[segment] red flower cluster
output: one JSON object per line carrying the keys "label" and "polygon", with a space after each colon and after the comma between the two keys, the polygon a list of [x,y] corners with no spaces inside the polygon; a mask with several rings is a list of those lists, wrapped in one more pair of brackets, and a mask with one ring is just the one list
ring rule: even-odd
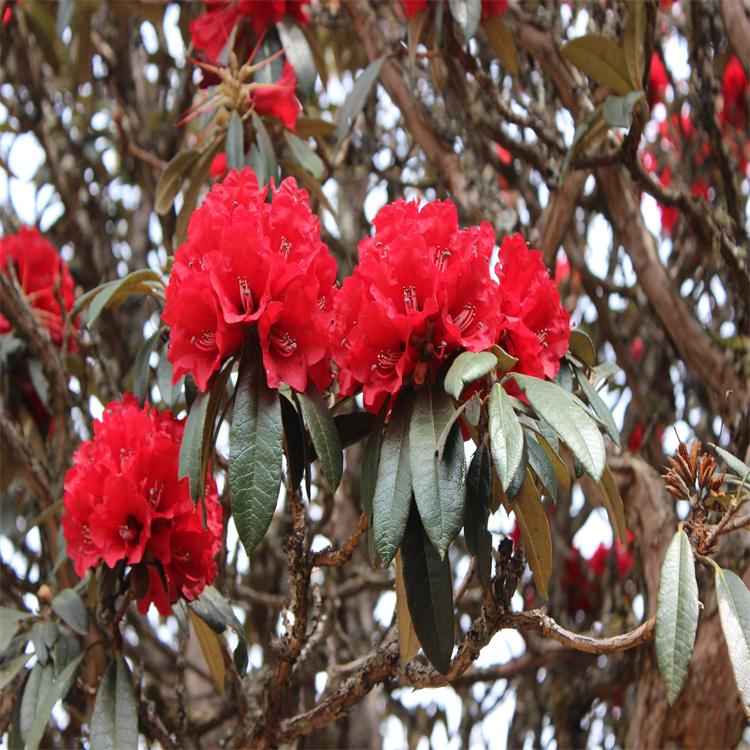
{"label": "red flower cluster", "polygon": [[302,108],[295,94],[296,86],[296,74],[294,69],[289,63],[285,62],[281,77],[272,84],[255,84],[250,97],[250,104],[257,113],[261,115],[277,117],[290,131],[296,131],[296,122]]}
{"label": "red flower cluster", "polygon": [[246,19],[256,35],[261,35],[269,26],[278,22],[287,14],[292,15],[298,22],[306,25],[309,20],[302,6],[308,4],[308,0],[206,0],[207,11],[192,21],[189,26],[193,44],[196,49],[205,53],[210,60],[217,60],[235,27],[242,19]]}
{"label": "red flower cluster", "polygon": [[722,91],[723,105],[719,114],[719,119],[723,125],[730,125],[739,130],[747,129],[748,123],[748,103],[747,99],[749,86],[747,76],[738,58],[734,55],[728,63],[725,69],[722,81]]}
{"label": "red flower cluster", "polygon": [[475,351],[487,350],[496,340],[500,323],[496,286],[489,273],[489,264],[494,244],[494,233],[489,223],[459,231],[456,207],[449,201],[436,201],[419,208],[419,203],[399,200],[382,208],[374,220],[375,236],[366,238],[359,244],[359,262],[352,275],[345,280],[335,303],[335,320],[332,330],[332,352],[339,369],[340,395],[350,395],[363,386],[365,408],[378,411],[388,394],[396,394],[408,381],[423,382],[429,369],[460,348]]}
{"label": "red flower cluster", "polygon": [[248,329],[257,329],[269,386],[276,388],[282,381],[298,391],[304,391],[310,378],[321,390],[331,382],[328,338],[337,265],[320,239],[320,224],[310,210],[308,196],[290,177],[271,192],[272,202],[267,202],[267,188],[260,189],[253,171],[246,167],[240,172],[233,170],[222,183],[216,183],[200,207],[191,215],[187,241],[178,248],[167,291],[163,319],[171,328],[168,356],[173,365],[175,382],[181,375],[191,373],[199,388],[204,392],[213,373],[242,346]]}
{"label": "red flower cluster", "polygon": [[193,505],[187,479],[178,480],[179,450],[185,423],[148,406],[141,408],[132,396],[126,396],[122,402],[112,402],[105,409],[102,420],[95,423],[93,439],[83,442],[73,457],[73,465],[65,478],[63,530],[69,554],[80,577],[102,560],[110,569],[123,560],[128,565],[148,566],[150,586],[147,593],[139,602],[139,609],[144,613],[153,601],[162,614],[169,614],[170,606],[181,596],[193,600],[215,576],[217,567],[214,557],[221,545],[222,511],[213,480],[207,483],[205,498],[208,528],[203,527],[201,508]]}
{"label": "red flower cluster", "polygon": [[[482,0],[482,18],[487,19],[501,14],[508,10],[508,0]],[[428,0],[401,0],[403,6],[407,16],[410,19],[423,8],[428,6]]]}
{"label": "red flower cluster", "polygon": [[503,317],[498,342],[509,354],[519,359],[514,371],[541,378],[553,378],[559,369],[560,358],[567,352],[570,335],[569,314],[561,304],[558,289],[543,263],[541,252],[529,248],[520,233],[503,239],[496,268],[499,283],[498,304]]}
{"label": "red flower cluster", "polygon": [[[65,327],[65,314],[71,310],[74,300],[74,284],[66,264],[49,241],[44,238],[36,228],[22,227],[18,234],[0,238],[0,272],[9,275],[11,266],[28,302],[41,324],[49,331],[52,341],[61,346]],[[0,334],[9,332],[11,328],[9,321],[0,313]]]}

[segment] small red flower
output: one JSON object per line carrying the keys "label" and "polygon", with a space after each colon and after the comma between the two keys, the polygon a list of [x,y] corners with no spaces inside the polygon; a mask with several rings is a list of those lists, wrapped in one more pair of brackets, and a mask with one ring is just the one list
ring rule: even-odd
{"label": "small red flower", "polygon": [[112,402],[106,407],[101,421],[95,423],[93,438],[81,444],[65,479],[63,529],[69,554],[80,577],[101,561],[112,569],[120,562],[148,567],[151,585],[145,598],[139,601],[139,609],[145,612],[153,600],[161,613],[168,614],[172,603],[180,597],[194,599],[216,575],[215,555],[222,541],[222,512],[213,480],[207,481],[205,498],[208,528],[203,528],[201,507],[195,507],[190,497],[188,479],[178,480],[179,449],[185,422],[148,406],[141,408],[132,396],[127,396],[120,402]]}
{"label": "small red flower", "polygon": [[656,103],[664,101],[669,82],[666,70],[658,53],[655,50],[652,54],[649,72],[648,95],[648,102],[651,109]]}
{"label": "small red flower", "polygon": [[294,69],[289,63],[285,62],[281,77],[272,84],[259,84],[253,90],[250,96],[250,103],[257,113],[266,116],[272,116],[278,118],[288,130],[296,131],[296,122],[302,108],[295,94],[296,86],[296,74]]}
{"label": "small red flower", "polygon": [[720,121],[725,125],[730,125],[740,130],[746,128],[748,123],[748,78],[738,58],[734,55],[729,61],[725,69],[722,81],[722,91],[723,105],[719,113]]}
{"label": "small red flower", "polygon": [[227,158],[226,153],[222,151],[215,156],[212,161],[209,168],[209,174],[212,179],[218,179],[224,176],[227,171]]}
{"label": "small red flower", "polygon": [[[41,323],[49,332],[53,343],[62,345],[66,315],[72,308],[74,301],[74,284],[66,263],[48,240],[43,237],[36,228],[22,227],[18,233],[0,238],[0,272],[10,276],[11,268],[22,289],[28,303]],[[10,322],[0,313],[0,335],[11,330]]]}
{"label": "small red flower", "polygon": [[322,390],[331,382],[328,338],[336,276],[336,263],[320,239],[320,224],[310,210],[308,195],[291,179],[284,180],[277,190],[271,190],[272,202],[266,202],[266,189],[261,190],[252,171],[246,167],[242,172],[232,171],[222,183],[216,183],[190,221],[187,240],[176,252],[162,319],[171,326],[168,356],[174,367],[174,379],[190,372],[201,390],[207,389],[209,380],[225,360],[239,351],[249,329],[258,329],[268,383],[275,388],[282,382],[304,392],[309,378]]}

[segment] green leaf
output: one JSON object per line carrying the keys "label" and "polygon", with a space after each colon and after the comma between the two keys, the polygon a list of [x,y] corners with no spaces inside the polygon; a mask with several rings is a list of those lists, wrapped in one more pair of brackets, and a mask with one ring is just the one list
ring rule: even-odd
{"label": "green leaf", "polygon": [[53,708],[58,700],[64,699],[74,682],[77,672],[84,655],[79,655],[64,668],[53,680],[43,697],[38,693],[39,700],[37,702],[33,720],[25,738],[27,750],[37,750],[42,739]]}
{"label": "green leaf", "polygon": [[686,680],[697,628],[699,612],[698,593],[693,556],[689,540],[684,531],[678,531],[674,536],[667,550],[661,571],[657,606],[655,643],[658,667],[666,688],[669,704],[673,705],[681,691]]}
{"label": "green leaf", "polygon": [[625,54],[612,40],[605,36],[597,34],[589,34],[582,37],[577,38],[566,44],[561,51],[563,56],[580,70],[598,82],[609,87],[615,93],[625,95],[634,89],[630,81]]}
{"label": "green leaf", "polygon": [[621,442],[620,434],[611,411],[584,373],[580,370],[576,368],[576,374],[578,382],[589,404],[598,418],[604,424],[606,432],[613,441],[620,448]]}
{"label": "green leaf", "polygon": [[324,163],[313,149],[309,146],[307,142],[299,138],[292,133],[285,131],[284,135],[292,153],[301,166],[309,172],[315,179],[320,180],[323,175],[325,167]]}
{"label": "green leaf", "polygon": [[19,622],[31,616],[30,613],[23,612],[8,608],[0,607],[0,653],[5,652],[13,639],[18,629]]}
{"label": "green leaf", "polygon": [[343,451],[334,420],[328,407],[315,386],[311,384],[306,392],[298,394],[300,404],[305,423],[309,430],[323,474],[334,494],[340,483],[343,470]]}
{"label": "green leaf", "polygon": [[88,621],[86,609],[79,595],[71,589],[64,589],[53,598],[51,603],[52,609],[60,618],[76,632],[82,635],[88,634]]}
{"label": "green leaf", "polygon": [[567,465],[557,453],[550,443],[548,438],[551,436],[555,438],[555,442],[557,445],[557,439],[553,432],[549,434],[539,434],[538,439],[540,445],[547,455],[552,465],[557,481],[565,487],[569,488],[571,484],[571,476]]}
{"label": "green leaf", "polygon": [[276,27],[279,33],[281,43],[285,50],[284,55],[295,70],[297,86],[304,98],[309,98],[313,95],[317,76],[317,71],[312,52],[305,35],[298,25],[290,21],[288,17],[278,22]]}
{"label": "green leaf", "polygon": [[9,685],[32,656],[28,653],[24,653],[14,658],[3,667],[0,670],[0,692]]}
{"label": "green leaf", "polygon": [[412,503],[412,488],[409,443],[409,433],[411,409],[411,398],[403,393],[396,402],[385,430],[381,447],[379,463],[372,502],[373,514],[372,526],[377,549],[381,556],[384,568],[389,565],[401,544]]}
{"label": "green leaf", "polygon": [[92,326],[103,310],[116,304],[132,294],[144,294],[149,293],[155,288],[163,287],[160,275],[156,271],[149,269],[139,269],[122,278],[107,282],[97,287],[84,295],[77,300],[72,314],[75,315],[88,307],[87,327]]}
{"label": "green leaf", "polygon": [[475,35],[482,17],[482,4],[481,0],[449,0],[449,5],[452,17],[461,31],[466,42]]}
{"label": "green leaf", "polygon": [[453,593],[450,566],[447,556],[441,559],[424,530],[416,504],[413,503],[401,548],[403,572],[409,611],[416,634],[427,658],[436,670],[442,674],[447,674],[453,649],[454,629]]}
{"label": "green leaf", "polygon": [[713,448],[726,465],[730,472],[742,479],[750,475],[750,467],[728,451],[710,442],[709,446]]}
{"label": "green leaf", "polygon": [[377,481],[380,458],[381,444],[381,436],[385,422],[388,405],[386,401],[372,426],[364,451],[360,481],[362,502],[371,524],[370,529],[372,528],[373,510],[373,500]]}
{"label": "green leaf", "polygon": [[623,96],[610,95],[603,103],[602,111],[605,120],[610,126],[614,127],[629,128],[631,124],[633,108],[638,101],[645,98],[645,92],[641,90],[633,91]]}
{"label": "green leaf", "polygon": [[155,211],[161,215],[165,214],[170,210],[183,182],[194,163],[200,157],[197,149],[187,149],[177,153],[165,167],[160,176],[155,189]]}
{"label": "green leaf", "polygon": [[337,150],[352,127],[357,116],[362,110],[380,74],[386,58],[382,57],[371,62],[363,72],[355,81],[352,89],[346,98],[338,114],[337,135]]}
{"label": "green leaf", "polygon": [[138,708],[131,674],[127,663],[122,656],[111,662],[98,688],[90,725],[91,750],[136,750],[138,746]]}
{"label": "green leaf", "polygon": [[300,486],[307,464],[307,443],[301,418],[294,403],[288,398],[280,393],[279,397],[284,435],[288,474],[288,481],[291,487],[296,489]]}
{"label": "green leaf", "polygon": [[606,455],[603,439],[597,427],[582,405],[572,395],[556,384],[525,375],[514,374],[517,383],[524,392],[533,408],[555,431],[566,444],[588,474],[598,482],[601,478],[605,464]]}
{"label": "green leaf", "polygon": [[417,393],[412,415],[409,436],[412,483],[416,502],[426,532],[442,559],[462,525],[464,506],[464,478],[465,456],[458,426],[454,426],[454,437],[447,440],[443,461],[438,458],[439,439],[445,426],[452,418],[454,409],[449,396],[438,386],[424,386]]}
{"label": "green leaf", "polygon": [[275,178],[277,174],[277,162],[273,143],[262,120],[257,114],[253,113],[252,118],[253,125],[256,131],[256,142],[257,148],[263,163],[264,177],[263,183],[267,182],[271,177]]}
{"label": "green leaf", "polygon": [[521,464],[523,456],[524,438],[520,423],[515,413],[510,398],[501,384],[497,383],[491,389],[488,408],[490,444],[492,458],[504,491],[507,492],[509,487]]}
{"label": "green leaf", "polygon": [[47,664],[48,658],[48,649],[44,635],[47,624],[55,626],[51,623],[43,621],[38,621],[32,626],[30,638],[33,644],[35,654],[39,663],[43,666]]}
{"label": "green leaf", "polygon": [[281,409],[276,392],[268,387],[259,352],[255,349],[247,349],[243,358],[236,390],[233,418],[230,431],[229,476],[232,513],[240,539],[249,555],[262,539],[270,525],[278,499],[281,479],[282,435]]}
{"label": "green leaf", "polygon": [[467,473],[467,493],[464,524],[466,546],[470,554],[477,559],[477,576],[483,588],[487,590],[491,582],[492,559],[492,536],[487,527],[490,510],[491,483],[492,481],[490,452],[484,444],[480,444],[474,454]]}
{"label": "green leaf", "polygon": [[233,111],[229,119],[226,132],[225,148],[227,159],[227,166],[228,170],[234,169],[241,170],[244,165],[244,138],[243,125],[239,115],[236,111]]}
{"label": "green leaf", "polygon": [[723,570],[717,566],[715,572],[715,581],[718,605],[722,627],[738,691],[746,718],[750,720],[750,592],[741,579],[733,571]]}
{"label": "green leaf", "polygon": [[368,437],[377,418],[376,415],[366,412],[353,412],[349,413],[335,414],[334,420],[342,447],[345,448],[355,444],[363,440]]}
{"label": "green leaf", "polygon": [[158,330],[144,341],[140,346],[136,354],[132,372],[133,388],[133,392],[136,398],[141,402],[149,395],[148,386],[150,367],[149,361],[151,354],[155,349],[161,338],[162,330]]}
{"label": "green leaf", "polygon": [[163,350],[157,366],[157,382],[163,403],[172,410],[179,399],[182,392],[183,377],[179,379],[176,384],[172,384],[173,376],[173,369],[167,355],[167,351]]}
{"label": "green leaf", "polygon": [[202,456],[205,435],[210,391],[198,395],[189,411],[179,452],[179,460],[178,479],[187,477],[190,481],[190,494],[196,504],[200,498],[203,484],[206,478],[201,476]]}
{"label": "green leaf", "polygon": [[20,733],[22,738],[26,738],[42,704],[53,683],[54,675],[54,666],[49,663],[45,666],[38,662],[31,670],[26,680],[20,706]]}
{"label": "green leaf", "polygon": [[482,20],[482,26],[492,49],[503,68],[513,75],[518,74],[518,65],[517,52],[513,36],[503,18],[500,15]]}
{"label": "green leaf", "polygon": [[551,460],[545,449],[541,446],[537,440],[530,432],[525,432],[525,442],[528,452],[529,465],[541,483],[546,493],[551,499],[556,501],[557,497],[557,481],[554,468]]}
{"label": "green leaf", "polygon": [[596,366],[596,352],[592,341],[589,335],[581,329],[577,328],[572,330],[570,334],[569,347],[570,351],[583,363],[592,368]]}
{"label": "green leaf", "polygon": [[476,353],[467,351],[458,355],[452,363],[445,376],[444,385],[445,391],[458,400],[467,385],[494,371],[498,363],[495,355],[490,352],[480,352]]}
{"label": "green leaf", "polygon": [[627,529],[624,506],[618,487],[608,467],[605,467],[599,486],[602,492],[604,504],[611,524],[616,537],[624,544],[627,542]]}
{"label": "green leaf", "polygon": [[496,344],[490,350],[496,358],[497,362],[497,367],[500,372],[507,372],[513,369],[513,367],[520,361],[515,357],[506,352],[503,348]]}

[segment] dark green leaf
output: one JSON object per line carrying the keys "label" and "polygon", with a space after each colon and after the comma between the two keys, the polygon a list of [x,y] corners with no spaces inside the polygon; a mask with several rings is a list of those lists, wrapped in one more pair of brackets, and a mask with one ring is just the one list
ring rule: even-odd
{"label": "dark green leaf", "polygon": [[378,58],[370,63],[360,76],[355,81],[352,89],[345,100],[339,112],[337,130],[337,148],[340,146],[353,124],[357,116],[362,110],[380,74],[385,58]]}
{"label": "dark green leaf", "polygon": [[525,375],[514,374],[517,383],[525,393],[532,407],[544,420],[548,422],[582,465],[588,474],[598,482],[601,477],[604,469],[606,454],[602,437],[597,427],[582,405],[569,393],[555,384]]}
{"label": "dark green leaf", "polygon": [[416,505],[413,503],[401,548],[403,563],[403,572],[409,610],[415,631],[427,658],[439,673],[448,674],[453,647],[454,629],[453,595],[450,565],[447,557],[441,559],[425,532]]}
{"label": "dark green leaf", "polygon": [[141,402],[149,395],[148,386],[150,367],[149,361],[152,353],[155,349],[161,338],[161,330],[158,330],[148,338],[140,345],[135,358],[132,377],[133,381],[133,392],[136,398]]}
{"label": "dark green leaf", "polygon": [[320,180],[323,175],[325,167],[324,163],[313,149],[306,142],[290,132],[285,131],[285,138],[295,158],[303,168],[309,172],[315,179]]}
{"label": "dark green leaf", "polygon": [[73,311],[74,315],[84,309],[88,309],[87,327],[92,326],[103,310],[121,301],[128,296],[134,294],[144,294],[149,292],[153,289],[162,287],[161,277],[156,271],[149,269],[140,269],[129,274],[122,278],[107,282],[95,288],[78,299],[75,304]]}
{"label": "dark green leaf", "polygon": [[253,113],[252,118],[253,125],[256,131],[256,143],[259,154],[263,163],[264,175],[265,179],[263,181],[265,184],[271,177],[275,178],[277,174],[277,162],[273,144],[266,128],[262,120],[257,114]]}
{"label": "dark green leaf", "polygon": [[0,653],[5,652],[13,639],[18,629],[19,622],[31,616],[30,613],[21,612],[21,611],[8,608],[0,607]]}
{"label": "dark green leaf", "polygon": [[311,436],[323,474],[333,492],[338,488],[343,470],[343,451],[334,420],[327,405],[314,385],[310,385],[306,392],[298,394],[299,401],[304,419]]}
{"label": "dark green leaf", "polygon": [[460,431],[456,425],[453,439],[449,437],[443,459],[438,458],[439,439],[445,426],[453,417],[454,409],[449,396],[438,386],[424,386],[418,391],[412,413],[409,437],[412,482],[416,503],[427,534],[442,558],[463,524],[464,498],[464,477],[465,459]]}
{"label": "dark green leaf", "polygon": [[515,473],[512,478],[505,494],[509,501],[514,500],[520,491],[525,480],[529,459],[528,451],[525,441],[523,444],[521,461]]}
{"label": "dark green leaf", "polygon": [[342,446],[345,448],[355,444],[368,437],[376,420],[376,415],[366,412],[354,412],[350,413],[336,414],[334,420]]}
{"label": "dark green leaf", "polygon": [[160,176],[155,189],[155,209],[157,213],[163,215],[169,211],[180,188],[190,169],[199,157],[199,153],[194,149],[188,149],[177,153],[165,167]]}
{"label": "dark green leaf", "polygon": [[246,674],[249,661],[248,647],[245,639],[241,637],[233,652],[233,660],[235,668],[240,676],[244,676]]}
{"label": "dark green leaf", "polygon": [[264,536],[271,522],[279,495],[282,457],[282,433],[281,410],[277,392],[267,386],[259,352],[255,349],[247,349],[243,358],[236,390],[233,418],[230,432],[229,477],[232,511],[239,537],[249,555]]}
{"label": "dark green leaf", "polygon": [[24,653],[12,659],[4,666],[0,670],[0,691],[4,690],[14,679],[31,657],[31,654]]}
{"label": "dark green leaf", "polygon": [[364,451],[360,483],[363,508],[367,514],[371,524],[369,529],[372,529],[373,505],[373,499],[377,481],[381,447],[381,437],[388,407],[387,401],[381,409],[372,425],[371,430]]}
{"label": "dark green leaf", "polygon": [[528,452],[529,465],[540,481],[546,493],[551,499],[556,501],[557,497],[557,482],[554,468],[549,456],[545,450],[531,433],[526,432],[525,437],[525,441]]}
{"label": "dark green leaf", "polygon": [[666,687],[668,700],[671,706],[676,701],[686,680],[697,628],[699,612],[698,593],[693,556],[689,540],[684,531],[678,531],[674,536],[667,550],[661,571],[657,605],[655,645],[659,670]]}
{"label": "dark green leaf", "polygon": [[227,159],[227,168],[241,170],[244,165],[244,135],[242,122],[238,113],[235,110],[231,115],[227,126],[226,135],[225,148]]}
{"label": "dark green leaf", "polygon": [[51,605],[54,612],[67,624],[76,632],[82,635],[86,635],[88,631],[88,621],[85,607],[79,595],[71,589],[64,589],[53,598]]}
{"label": "dark green leaf", "polygon": [[180,479],[188,477],[190,481],[190,494],[196,504],[201,496],[201,490],[206,477],[201,477],[202,454],[205,435],[210,392],[205,392],[198,395],[190,409],[184,431],[179,454],[179,468],[178,475]]}
{"label": "dark green leaf", "polygon": [[83,657],[81,654],[66,666],[53,680],[43,697],[40,691],[37,695],[37,700],[31,724],[25,737],[27,750],[37,750],[42,739],[53,708],[57,701],[64,698],[75,681],[75,677]]}
{"label": "dark green leaf", "polygon": [[400,546],[406,526],[412,501],[411,466],[409,448],[409,428],[411,412],[411,399],[403,394],[395,404],[385,431],[380,452],[379,464],[373,498],[373,520],[372,525],[376,545],[385,567],[389,565]]}
{"label": "dark green leaf", "polygon": [[51,663],[43,666],[38,662],[30,671],[25,684],[20,707],[20,723],[21,737],[25,740],[38,713],[39,709],[50,689],[54,678],[54,667]]}
{"label": "dark green leaf", "polygon": [[630,127],[632,119],[633,108],[638,101],[645,98],[645,92],[640,91],[632,91],[624,96],[620,96],[610,95],[603,103],[602,111],[605,121],[613,127],[619,127],[626,128]]}
{"label": "dark green leaf", "polygon": [[303,477],[307,463],[306,448],[306,439],[301,419],[293,402],[280,393],[279,397],[281,408],[281,413],[285,439],[288,476],[288,480],[292,488],[299,487]]}
{"label": "dark green leaf", "polygon": [[497,383],[491,389],[488,408],[490,443],[492,458],[503,488],[506,493],[521,464],[523,454],[524,440],[523,432],[519,421],[515,413],[510,398],[501,384]]}
{"label": "dark green leaf", "polygon": [[91,719],[90,732],[92,750],[136,750],[138,746],[138,708],[132,679],[128,665],[122,656],[111,662],[99,686]]}
{"label": "dark green leaf", "polygon": [[495,355],[489,352],[463,352],[456,357],[445,376],[444,385],[446,392],[458,400],[466,386],[494,371],[498,364]]}
{"label": "dark green leaf", "polygon": [[482,15],[482,4],[481,0],[449,0],[449,5],[452,17],[461,31],[465,40],[467,41],[474,36],[478,28]]}
{"label": "dark green leaf", "polygon": [[731,662],[736,684],[746,718],[750,720],[750,592],[741,579],[731,571],[722,569],[717,566],[715,572],[715,580],[717,599],[722,627]]}
{"label": "dark green leaf", "polygon": [[43,636],[43,628],[46,623],[42,621],[36,623],[32,626],[31,633],[31,638],[34,648],[34,652],[39,663],[43,666],[47,664],[48,658],[48,649]]}
{"label": "dark green leaf", "polygon": [[578,382],[589,404],[598,418],[605,426],[606,432],[619,448],[621,444],[620,434],[609,408],[583,372],[577,369],[576,374]]}
{"label": "dark green leaf", "polygon": [[484,444],[480,444],[474,454],[467,473],[467,493],[464,526],[466,545],[469,553],[477,559],[477,576],[483,588],[488,589],[491,579],[492,557],[492,536],[487,527],[490,511],[489,507],[492,481],[490,452]]}
{"label": "dark green leaf", "polygon": [[592,368],[596,366],[596,352],[592,341],[589,335],[581,329],[577,328],[571,331],[569,343],[569,350],[582,362]]}

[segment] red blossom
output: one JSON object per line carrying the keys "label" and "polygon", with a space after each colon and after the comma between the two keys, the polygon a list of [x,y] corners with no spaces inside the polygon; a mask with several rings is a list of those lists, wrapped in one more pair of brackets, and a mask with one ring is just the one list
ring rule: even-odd
{"label": "red blossom", "polygon": [[168,356],[174,367],[174,379],[189,372],[204,392],[210,379],[226,359],[238,352],[249,330],[257,329],[269,386],[277,388],[282,381],[302,392],[310,379],[322,390],[331,382],[328,342],[337,265],[320,239],[320,224],[310,210],[308,195],[291,179],[284,180],[277,190],[271,190],[272,202],[266,202],[267,189],[260,189],[254,174],[248,167],[240,172],[233,170],[223,182],[215,184],[200,208],[191,215],[187,240],[177,251],[167,292],[163,319],[171,328]]}
{"label": "red blossom", "polygon": [[651,109],[656,103],[664,101],[666,92],[669,85],[669,81],[666,70],[658,53],[655,50],[652,54],[649,72],[648,93],[648,102]]}
{"label": "red blossom", "polygon": [[[95,423],[93,439],[83,442],[73,457],[73,465],[65,477],[63,529],[69,554],[79,577],[101,562],[113,569],[120,561],[128,565],[143,565],[148,568],[151,584],[148,594],[139,601],[139,609],[145,613],[153,600],[162,614],[168,614],[172,603],[180,597],[194,599],[216,575],[215,555],[221,543],[222,529],[222,512],[213,480],[207,481],[205,498],[208,528],[203,528],[201,511],[190,498],[188,479],[178,480],[179,449],[185,422],[149,406],[141,408],[129,394],[122,401],[108,404],[101,420]],[[168,583],[165,591],[162,576]]]}
{"label": "red blossom", "polygon": [[[9,275],[11,267],[27,301],[41,324],[49,331],[52,341],[58,345],[62,345],[65,328],[65,317],[74,304],[74,284],[66,263],[47,239],[42,236],[36,228],[22,227],[17,234],[8,235],[0,239],[0,272]],[[11,331],[10,322],[0,313],[0,335]]]}
{"label": "red blossom", "polygon": [[212,179],[218,179],[224,176],[227,171],[227,158],[226,153],[222,151],[213,158],[209,168],[209,174]]}
{"label": "red blossom", "polygon": [[359,262],[352,276],[346,279],[336,301],[331,341],[334,358],[339,368],[340,395],[350,395],[362,386],[366,409],[376,412],[389,394],[395,394],[410,381],[419,384],[432,375],[438,364],[458,350],[482,351],[492,345],[498,333],[500,317],[496,302],[496,285],[489,273],[489,263],[494,243],[494,234],[489,223],[459,231],[457,210],[451,201],[437,201],[420,207],[418,202],[399,200],[382,208],[374,220],[375,234],[359,243]]}
{"label": "red blossom", "polygon": [[719,113],[720,121],[725,125],[730,125],[740,130],[745,129],[748,124],[748,105],[747,101],[748,89],[748,78],[738,58],[734,55],[726,65],[722,81],[722,91],[723,105]]}
{"label": "red blossom", "polygon": [[288,130],[296,131],[296,122],[302,108],[295,94],[296,86],[296,74],[294,69],[289,63],[285,62],[281,77],[272,84],[260,84],[255,87],[250,96],[250,103],[257,113],[266,116],[272,116],[278,118]]}

